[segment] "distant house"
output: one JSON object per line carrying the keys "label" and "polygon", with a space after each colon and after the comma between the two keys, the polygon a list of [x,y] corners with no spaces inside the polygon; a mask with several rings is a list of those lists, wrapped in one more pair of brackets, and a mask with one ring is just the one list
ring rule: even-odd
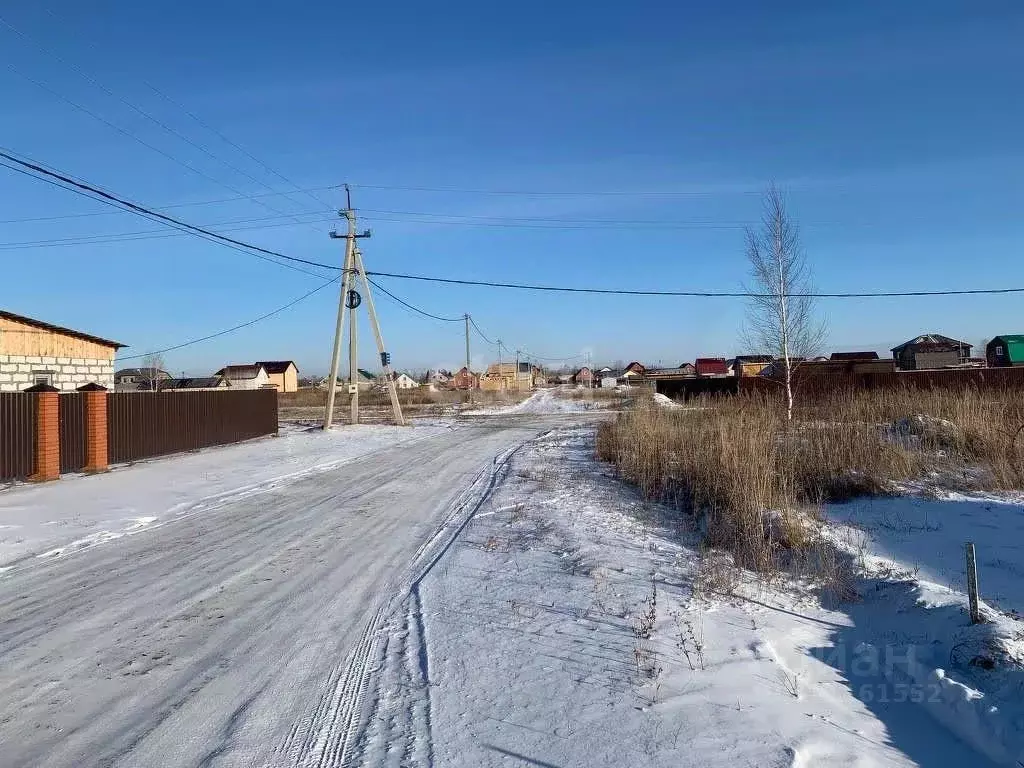
{"label": "distant house", "polygon": [[162,392],[167,391],[181,392],[186,391],[199,391],[225,389],[230,387],[228,380],[219,375],[210,377],[176,378],[169,378],[162,380],[158,383],[158,390]]}
{"label": "distant house", "polygon": [[[359,391],[368,391],[380,385],[376,375],[364,369],[357,369],[355,384],[358,386]],[[346,380],[345,385],[351,383]]]}
{"label": "distant house", "polygon": [[1001,335],[992,339],[987,346],[986,351],[987,362],[990,367],[1024,366],[1024,335]]}
{"label": "distant house", "polygon": [[261,361],[253,364],[257,366],[261,366],[266,370],[270,385],[274,386],[279,392],[286,393],[298,391],[298,369],[294,361]]}
{"label": "distant house", "polygon": [[158,389],[160,383],[172,378],[168,372],[158,368],[144,367],[140,368],[128,368],[120,369],[114,372],[114,387],[116,391],[129,391],[152,390],[155,384]]}
{"label": "distant house", "polygon": [[249,390],[262,388],[271,385],[268,374],[263,365],[243,364],[241,365],[228,365],[216,372],[215,376],[222,377],[227,380],[229,386],[235,389]]}
{"label": "distant house", "polygon": [[694,364],[689,362],[684,362],[677,369],[681,375],[688,376],[697,377],[697,370]]}
{"label": "distant house", "polygon": [[451,382],[454,389],[459,390],[467,390],[479,388],[479,375],[464,366],[457,372],[454,375]]}
{"label": "distant house", "polygon": [[86,383],[97,383],[109,389],[114,388],[114,356],[122,344],[78,331],[0,310],[0,391],[20,391],[37,384],[47,384],[66,391],[72,391]]}
{"label": "distant house", "polygon": [[[765,377],[780,379],[785,377],[786,360],[779,358],[766,365],[758,375]],[[805,357],[788,357],[791,372],[797,371],[798,369],[803,370],[804,366],[808,364]]]}
{"label": "distant house", "polygon": [[972,347],[969,343],[938,334],[923,334],[892,349],[893,358],[900,370],[916,370],[956,367],[969,360]]}
{"label": "distant house", "polygon": [[394,382],[397,389],[403,389],[401,390],[417,388],[421,385],[406,373],[399,373],[394,378]]}
{"label": "distant house", "polygon": [[836,352],[832,353],[829,359],[832,361],[869,360],[876,360],[880,359],[878,353],[874,351],[865,351],[855,352]]}
{"label": "distant house", "polygon": [[584,366],[576,371],[572,377],[571,382],[579,386],[590,387],[594,386],[595,379],[593,371],[588,367]]}
{"label": "distant house", "polygon": [[439,389],[448,388],[452,377],[451,372],[441,369],[428,370],[422,383],[425,384],[432,384]]}
{"label": "distant house", "polygon": [[603,389],[613,389],[620,384],[625,384],[628,380],[623,378],[624,371],[607,368],[602,370],[599,374],[598,382],[598,386]]}
{"label": "distant house", "polygon": [[757,376],[769,365],[773,362],[774,358],[769,355],[739,355],[734,358],[732,362],[732,371],[734,376],[741,377]]}
{"label": "distant house", "polygon": [[698,377],[712,377],[725,376],[729,375],[729,371],[728,364],[725,358],[696,358],[694,365]]}

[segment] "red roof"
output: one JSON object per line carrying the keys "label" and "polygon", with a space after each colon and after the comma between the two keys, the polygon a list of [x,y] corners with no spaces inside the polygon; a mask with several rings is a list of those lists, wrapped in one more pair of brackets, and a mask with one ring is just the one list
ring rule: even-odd
{"label": "red roof", "polygon": [[695,365],[698,375],[728,375],[728,370],[727,361],[723,358],[696,358]]}

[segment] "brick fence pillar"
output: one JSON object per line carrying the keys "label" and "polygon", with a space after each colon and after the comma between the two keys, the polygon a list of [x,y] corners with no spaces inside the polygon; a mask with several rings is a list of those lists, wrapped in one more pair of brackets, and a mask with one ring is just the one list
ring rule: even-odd
{"label": "brick fence pillar", "polygon": [[84,472],[105,472],[108,468],[107,396],[107,388],[95,383],[90,383],[78,388],[78,391],[84,393],[85,401],[85,424],[86,462],[84,468]]}
{"label": "brick fence pillar", "polygon": [[37,417],[36,422],[36,464],[34,473],[28,478],[33,481],[45,481],[59,479],[60,473],[59,403],[59,390],[47,384],[38,384],[23,391],[36,394]]}

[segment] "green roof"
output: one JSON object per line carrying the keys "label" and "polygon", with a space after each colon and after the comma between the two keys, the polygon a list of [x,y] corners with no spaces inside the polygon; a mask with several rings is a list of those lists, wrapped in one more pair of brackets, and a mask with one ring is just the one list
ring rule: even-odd
{"label": "green roof", "polygon": [[1007,347],[1006,351],[1007,355],[1011,362],[1016,363],[1024,363],[1024,335],[1002,335],[995,338],[1003,341]]}

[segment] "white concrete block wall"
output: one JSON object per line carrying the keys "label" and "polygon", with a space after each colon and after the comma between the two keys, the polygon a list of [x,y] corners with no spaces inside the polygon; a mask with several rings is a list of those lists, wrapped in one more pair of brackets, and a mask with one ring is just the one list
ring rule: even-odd
{"label": "white concrete block wall", "polygon": [[114,389],[114,363],[109,360],[9,355],[0,355],[0,391],[21,391],[33,385],[35,372],[47,371],[52,373],[53,385],[64,391],[72,391],[85,384],[94,382],[110,389]]}

